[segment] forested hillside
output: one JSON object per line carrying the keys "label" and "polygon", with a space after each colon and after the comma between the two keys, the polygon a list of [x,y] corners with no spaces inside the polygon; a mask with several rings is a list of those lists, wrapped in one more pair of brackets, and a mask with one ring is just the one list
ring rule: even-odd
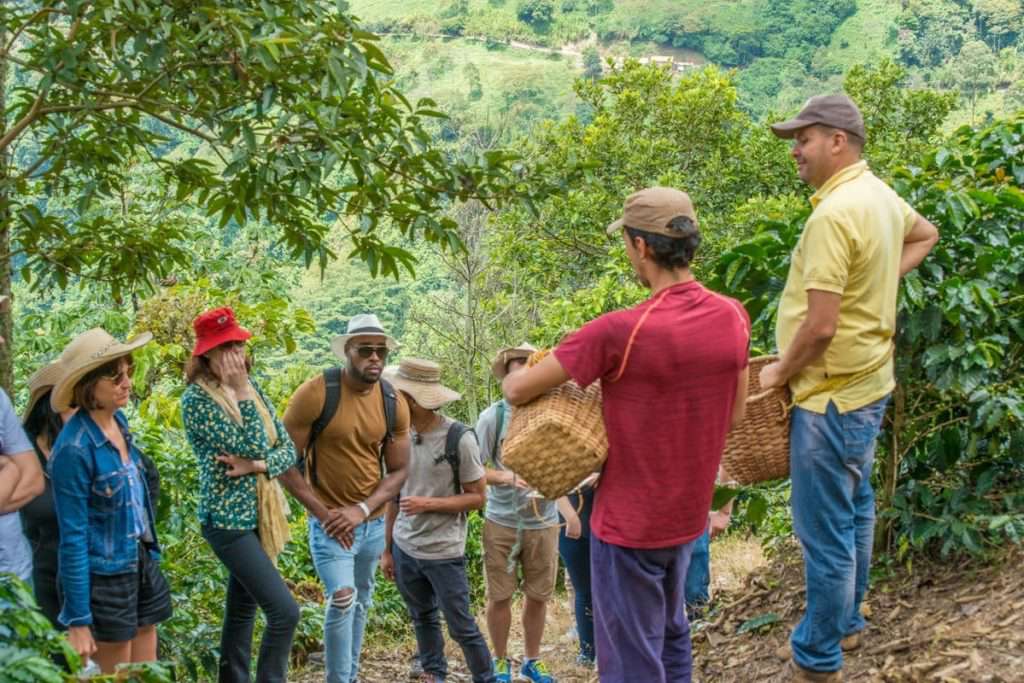
{"label": "forested hillside", "polygon": [[[11,315],[1,317],[15,406],[26,405],[26,379],[84,330],[100,325],[119,338],[150,330],[156,340],[136,354],[130,425],[165,480],[157,521],[176,614],[160,628],[162,669],[148,680],[215,681],[224,571],[202,539],[196,514],[198,473],[178,408],[196,314],[226,304],[254,334],[255,377],[280,411],[300,382],[337,362],[328,345],[355,313],[375,312],[402,346],[399,356],[430,357],[444,366],[444,383],[464,396],[447,412],[471,423],[500,393],[489,366],[496,349],[527,339],[548,347],[587,320],[644,299],[620,244],[604,232],[632,191],[655,183],[686,188],[696,204],[703,240],[693,269],[704,282],[743,301],[754,323],[754,353],[772,352],[775,305],[809,203],[784,142],[772,136],[766,122],[793,113],[810,94],[846,90],[864,111],[871,168],[940,228],[943,240],[901,292],[897,374],[901,385],[887,417],[878,453],[879,549],[887,570],[911,569],[917,556],[977,563],[1024,538],[1024,237],[1024,1],[1010,0],[386,0],[185,3],[101,0],[61,3],[54,17],[38,3],[2,4],[9,58],[4,64],[0,245],[8,256],[0,290],[12,292]],[[322,647],[324,612],[301,507],[293,501],[292,540],[278,562],[303,612],[292,653],[297,668]],[[25,607],[27,593],[3,586],[0,603],[19,606],[10,647],[0,644],[0,677],[31,664],[59,682],[48,657],[64,643]],[[791,534],[786,481],[740,490],[733,531],[779,548]],[[409,643],[409,620],[394,584],[381,581],[369,621],[372,644]],[[467,554],[474,605],[483,599],[479,516],[472,516]]]}
{"label": "forested hillside", "polygon": [[[791,109],[815,92],[836,89],[848,68],[888,57],[909,68],[912,82],[963,92],[966,101],[954,119],[960,123],[979,116],[1000,115],[1024,104],[1024,64],[1021,52],[1024,35],[1024,10],[1019,0],[830,0],[824,3],[799,0],[732,0],[701,2],[686,0],[464,0],[387,3],[376,0],[353,0],[351,9],[371,28],[385,34],[416,37],[419,49],[393,45],[401,77],[411,84],[421,83],[452,93],[442,101],[455,114],[480,108],[469,104],[486,94],[491,114],[506,108],[501,98],[507,95],[521,107],[524,98],[541,110],[566,106],[555,85],[564,82],[566,67],[540,61],[541,54],[527,52],[526,45],[564,51],[558,59],[570,62],[575,72],[595,73],[599,62],[608,58],[669,56],[686,67],[708,63],[739,70],[738,86],[745,109],[757,115]],[[447,72],[439,84],[435,74]],[[489,54],[473,39],[481,39]]]}

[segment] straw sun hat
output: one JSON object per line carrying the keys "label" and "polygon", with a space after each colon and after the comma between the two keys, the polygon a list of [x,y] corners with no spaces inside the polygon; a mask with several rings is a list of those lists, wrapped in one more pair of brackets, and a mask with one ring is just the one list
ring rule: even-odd
{"label": "straw sun hat", "polygon": [[91,371],[111,361],[129,354],[152,340],[152,333],[144,332],[127,342],[121,343],[101,328],[95,328],[81,334],[69,343],[62,353],[59,361],[65,371],[54,386],[51,396],[51,407],[58,412],[68,410],[72,404],[74,388],[81,379]]}
{"label": "straw sun hat", "polygon": [[22,416],[23,421],[28,419],[39,400],[58,382],[64,371],[64,367],[59,358],[36,371],[28,380],[28,385],[30,396]]}
{"label": "straw sun hat", "polygon": [[398,366],[389,366],[384,371],[384,376],[395,388],[409,394],[421,406],[429,410],[435,410],[446,404],[461,398],[461,394],[442,385],[441,380],[441,369],[438,364],[428,360],[412,358],[402,359]]}

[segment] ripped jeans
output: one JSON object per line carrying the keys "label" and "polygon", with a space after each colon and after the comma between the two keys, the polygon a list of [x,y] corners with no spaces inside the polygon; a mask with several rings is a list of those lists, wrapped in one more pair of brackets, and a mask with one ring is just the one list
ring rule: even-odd
{"label": "ripped jeans", "polygon": [[377,517],[357,527],[352,548],[346,549],[326,534],[318,521],[313,518],[309,519],[309,544],[315,569],[324,586],[327,606],[324,629],[326,683],[351,683],[357,678],[360,655],[368,611],[371,607],[375,581],[374,574],[385,544],[383,517]]}

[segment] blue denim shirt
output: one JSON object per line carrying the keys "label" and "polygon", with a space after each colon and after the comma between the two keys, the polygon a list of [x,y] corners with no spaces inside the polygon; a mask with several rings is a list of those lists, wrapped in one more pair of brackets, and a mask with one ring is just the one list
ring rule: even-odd
{"label": "blue denim shirt", "polygon": [[[48,466],[53,487],[55,506],[60,529],[59,578],[65,600],[58,621],[67,626],[79,626],[92,624],[90,602],[90,574],[111,575],[135,572],[138,565],[138,535],[135,524],[130,483],[130,467],[122,463],[120,453],[86,411],[80,410],[62,429],[53,447]],[[135,446],[124,415],[118,410],[115,419],[125,438],[132,461],[140,471],[144,470],[140,452]],[[145,506],[154,540],[150,551],[158,557],[155,520],[150,491],[144,486]]]}

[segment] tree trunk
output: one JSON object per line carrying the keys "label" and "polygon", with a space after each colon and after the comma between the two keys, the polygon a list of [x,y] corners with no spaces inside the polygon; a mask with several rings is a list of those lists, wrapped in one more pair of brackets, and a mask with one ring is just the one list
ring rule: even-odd
{"label": "tree trunk", "polygon": [[[10,157],[5,149],[0,155],[0,295],[11,296],[12,269],[11,256],[11,237],[12,219],[10,211],[9,190]],[[9,395],[13,396],[13,326],[12,321],[13,309],[9,300],[5,306],[0,307],[0,334],[6,342],[0,344],[0,385]],[[0,118],[0,138],[6,133],[6,88],[8,76],[8,61],[0,57],[0,110],[3,114]],[[7,32],[0,28],[0,44],[7,45]],[[7,3],[0,1],[0,8]]]}
{"label": "tree trunk", "polygon": [[[880,511],[884,511],[890,508],[897,489],[899,472],[901,443],[900,438],[905,422],[905,395],[901,385],[897,385],[892,395],[893,410],[890,434],[888,458],[882,463],[880,499],[877,506]],[[885,519],[876,525],[875,536],[875,549],[879,552],[884,552],[892,548],[893,541],[892,534],[892,520]]]}

